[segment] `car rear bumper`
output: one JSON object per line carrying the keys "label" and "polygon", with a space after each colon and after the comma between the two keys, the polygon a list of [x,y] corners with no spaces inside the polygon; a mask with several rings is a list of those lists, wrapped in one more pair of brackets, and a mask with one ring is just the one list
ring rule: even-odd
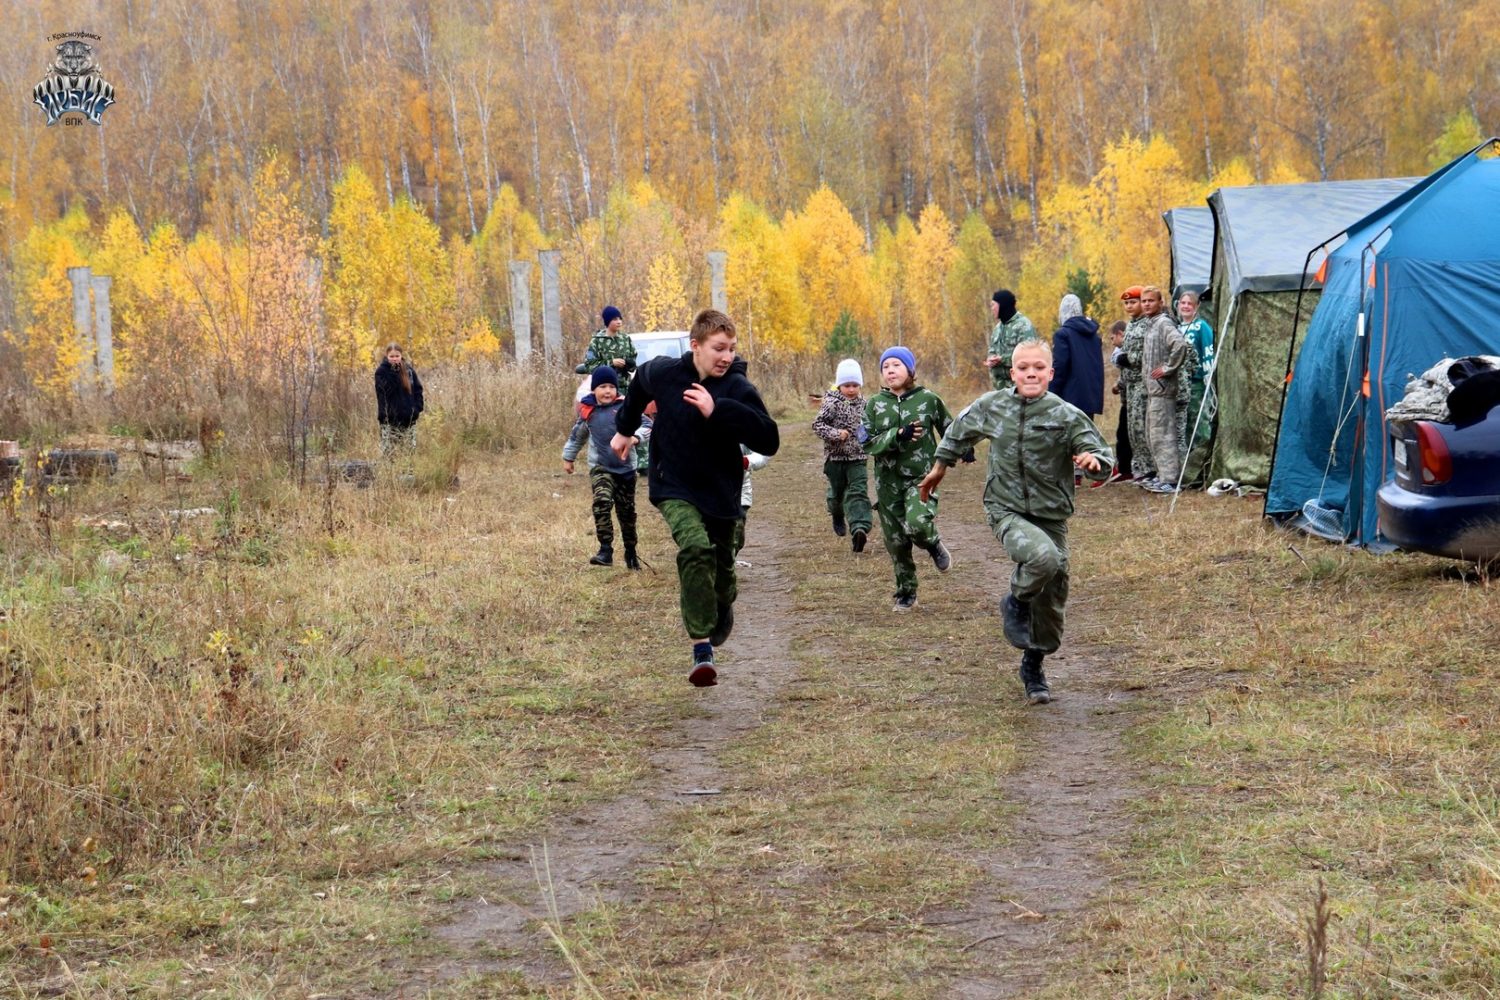
{"label": "car rear bumper", "polygon": [[1500,496],[1480,496],[1448,497],[1419,494],[1406,489],[1392,481],[1382,486],[1377,495],[1378,522],[1381,533],[1400,548],[1467,560],[1486,561],[1500,557]]}

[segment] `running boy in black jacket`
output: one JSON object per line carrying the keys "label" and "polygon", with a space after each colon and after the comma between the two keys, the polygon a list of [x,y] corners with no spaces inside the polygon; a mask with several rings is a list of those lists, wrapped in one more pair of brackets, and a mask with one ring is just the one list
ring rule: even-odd
{"label": "running boy in black jacket", "polygon": [[654,400],[657,404],[648,469],[648,496],[665,518],[677,546],[681,612],[692,647],[691,683],[699,687],[717,684],[713,649],[727,640],[732,628],[736,585],[733,542],[735,523],[741,518],[740,492],[744,469],[741,445],[768,457],[779,449],[779,432],[754,386],[747,380],[745,363],[735,357],[736,329],[730,318],[714,309],[699,313],[690,332],[691,351],[680,358],[656,358],[637,369],[610,448],[623,459],[628,452],[646,406]]}

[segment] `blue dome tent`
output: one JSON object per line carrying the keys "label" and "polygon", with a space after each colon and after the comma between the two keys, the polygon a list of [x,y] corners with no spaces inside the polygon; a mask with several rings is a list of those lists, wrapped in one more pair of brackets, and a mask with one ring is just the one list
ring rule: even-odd
{"label": "blue dome tent", "polygon": [[1322,292],[1293,366],[1289,349],[1286,386],[1264,513],[1330,539],[1383,548],[1377,525],[1376,492],[1394,474],[1385,411],[1403,397],[1407,382],[1445,357],[1500,353],[1500,186],[1500,140],[1491,140],[1426,178],[1323,245],[1329,252],[1320,272]]}

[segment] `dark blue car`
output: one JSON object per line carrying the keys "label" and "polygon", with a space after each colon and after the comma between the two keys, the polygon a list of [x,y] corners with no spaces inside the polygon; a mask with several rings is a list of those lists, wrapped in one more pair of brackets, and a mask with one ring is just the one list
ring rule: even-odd
{"label": "dark blue car", "polygon": [[1390,426],[1397,474],[1377,492],[1379,530],[1400,548],[1467,560],[1486,561],[1500,558],[1500,409],[1490,409],[1482,418],[1462,424],[1425,421],[1393,422]]}

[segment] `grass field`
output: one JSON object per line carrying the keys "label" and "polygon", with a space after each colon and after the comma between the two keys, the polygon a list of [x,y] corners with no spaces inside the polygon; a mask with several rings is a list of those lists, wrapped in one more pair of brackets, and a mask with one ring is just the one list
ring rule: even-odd
{"label": "grass field", "polygon": [[[784,409],[784,452],[757,479],[742,627],[777,651],[773,663],[731,643],[722,687],[697,693],[684,682],[672,555],[658,516],[641,499],[645,574],[592,569],[586,477],[563,477],[547,433],[499,454],[465,453],[456,490],[440,475],[368,489],[294,489],[260,466],[203,468],[186,484],[126,472],[114,484],[18,498],[5,512],[0,634],[0,996],[945,996],[985,969],[976,928],[935,919],[997,889],[987,855],[1025,856],[1020,810],[1045,811],[1046,794],[1014,795],[1053,708],[1024,708],[992,609],[1007,563],[979,524],[980,466],[958,470],[944,487],[943,530],[967,541],[945,579],[923,567],[921,606],[905,619],[889,613],[890,567],[878,544],[858,560],[825,528],[817,447],[802,411]],[[1186,496],[1169,517],[1166,500],[1118,485],[1083,493],[1074,525],[1070,676],[1122,697],[1124,819],[1095,835],[1110,876],[1083,910],[1050,918],[1060,933],[1018,959],[1047,980],[1014,995],[1062,997],[1482,997],[1500,995],[1500,812],[1495,590],[1488,580],[1428,557],[1375,558],[1262,527],[1255,501]],[[647,814],[638,861],[618,869],[594,903],[538,921],[546,945],[453,947],[439,929],[493,889],[485,864],[664,788],[661,751],[718,722],[713,794]],[[752,698],[736,668],[778,675]]]}

